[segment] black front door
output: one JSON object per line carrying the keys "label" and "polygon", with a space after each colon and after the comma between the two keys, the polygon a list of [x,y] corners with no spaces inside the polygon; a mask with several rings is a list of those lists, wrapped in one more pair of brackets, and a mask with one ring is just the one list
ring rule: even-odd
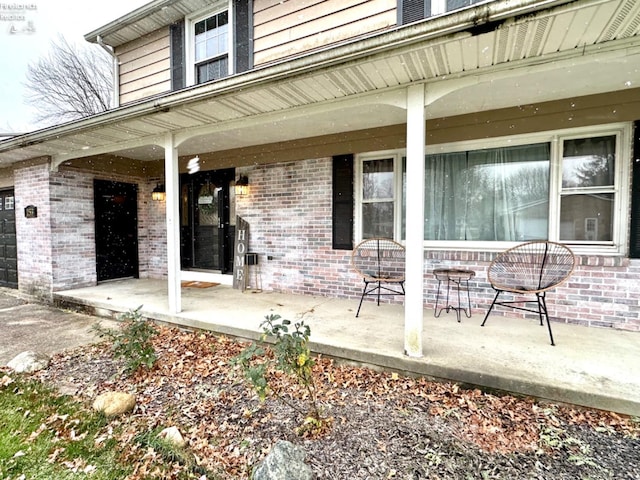
{"label": "black front door", "polygon": [[15,200],[13,190],[0,191],[0,287],[18,288],[17,253],[16,235]]}
{"label": "black front door", "polygon": [[97,280],[101,281],[138,276],[137,202],[137,185],[111,181],[94,180],[95,209],[96,251]]}
{"label": "black front door", "polygon": [[231,224],[231,210],[230,185],[234,179],[234,169],[220,170],[181,175],[181,200],[180,205],[181,227],[181,265],[183,269],[206,270],[227,273],[232,270],[232,260],[233,228]]}

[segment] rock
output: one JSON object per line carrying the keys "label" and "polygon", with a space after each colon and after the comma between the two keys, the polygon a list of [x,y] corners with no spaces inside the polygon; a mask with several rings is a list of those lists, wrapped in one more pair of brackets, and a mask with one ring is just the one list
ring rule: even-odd
{"label": "rock", "polygon": [[93,409],[97,411],[102,411],[108,416],[115,416],[132,411],[135,406],[136,400],[135,395],[123,392],[107,392],[97,396],[93,404]]}
{"label": "rock", "polygon": [[186,443],[181,433],[177,427],[173,426],[164,429],[159,433],[159,437],[164,439],[169,442],[178,447],[183,447]]}
{"label": "rock", "polygon": [[30,373],[47,368],[50,362],[50,357],[45,354],[32,351],[26,351],[21,353],[8,362],[7,366],[18,373]]}
{"label": "rock", "polygon": [[303,449],[287,441],[278,441],[271,451],[253,472],[252,480],[312,480],[314,477],[310,466],[304,463],[305,453]]}

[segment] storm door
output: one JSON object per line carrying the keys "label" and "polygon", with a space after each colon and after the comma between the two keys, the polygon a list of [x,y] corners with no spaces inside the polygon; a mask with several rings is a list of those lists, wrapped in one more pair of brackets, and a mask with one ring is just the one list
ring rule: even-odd
{"label": "storm door", "polygon": [[18,288],[17,253],[16,233],[15,200],[13,190],[0,191],[0,287]]}
{"label": "storm door", "polygon": [[138,277],[138,249],[137,226],[137,185],[111,181],[94,180],[94,185],[96,245],[96,258],[97,280],[101,281],[133,277]]}
{"label": "storm door", "polygon": [[181,200],[180,205],[181,227],[181,264],[183,269],[210,271],[221,273],[228,273],[232,271],[232,255],[235,215],[233,211],[233,193],[230,187],[234,180],[234,169],[220,170],[181,175]]}

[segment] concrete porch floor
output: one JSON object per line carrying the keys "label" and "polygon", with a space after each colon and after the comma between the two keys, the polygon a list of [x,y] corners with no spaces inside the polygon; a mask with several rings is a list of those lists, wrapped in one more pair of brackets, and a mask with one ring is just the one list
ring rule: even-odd
{"label": "concrete porch floor", "polygon": [[[640,416],[640,333],[552,323],[556,346],[550,345],[546,326],[541,327],[538,321],[491,316],[484,327],[480,327],[485,312],[476,310],[471,318],[463,317],[459,324],[453,312],[434,318],[432,310],[424,310],[423,358],[410,358],[403,354],[404,332],[403,305],[379,305],[365,299],[359,318],[355,318],[358,300],[247,291],[243,293],[223,285],[207,288],[182,288],[182,312],[174,315],[168,312],[166,280],[132,279],[105,283],[92,287],[58,292],[53,296],[59,304],[88,306],[96,315],[109,316],[142,306],[143,316],[183,326],[205,329],[241,338],[256,339],[261,332],[259,325],[267,314],[274,313],[291,320],[303,319],[311,328],[312,348],[315,352],[345,360],[407,373],[468,384],[546,399]],[[553,296],[548,305],[553,316]]]}

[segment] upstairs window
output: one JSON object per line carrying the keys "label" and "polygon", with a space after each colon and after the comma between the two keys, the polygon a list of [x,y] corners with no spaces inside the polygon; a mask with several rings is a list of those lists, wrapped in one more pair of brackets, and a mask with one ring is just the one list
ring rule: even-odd
{"label": "upstairs window", "polygon": [[487,1],[485,0],[400,0],[398,6],[398,23],[402,25],[418,21],[436,15],[472,6],[478,3]]}
{"label": "upstairs window", "polygon": [[218,0],[212,1],[205,11],[198,12],[170,26],[171,66],[171,84],[174,91],[189,86],[217,80],[235,73],[241,73],[253,68],[253,47],[251,31],[251,2],[243,1]]}
{"label": "upstairs window", "polygon": [[229,75],[229,41],[230,35],[228,11],[224,11],[196,22],[194,25],[194,65],[195,83],[203,83],[212,80],[218,79]]}

